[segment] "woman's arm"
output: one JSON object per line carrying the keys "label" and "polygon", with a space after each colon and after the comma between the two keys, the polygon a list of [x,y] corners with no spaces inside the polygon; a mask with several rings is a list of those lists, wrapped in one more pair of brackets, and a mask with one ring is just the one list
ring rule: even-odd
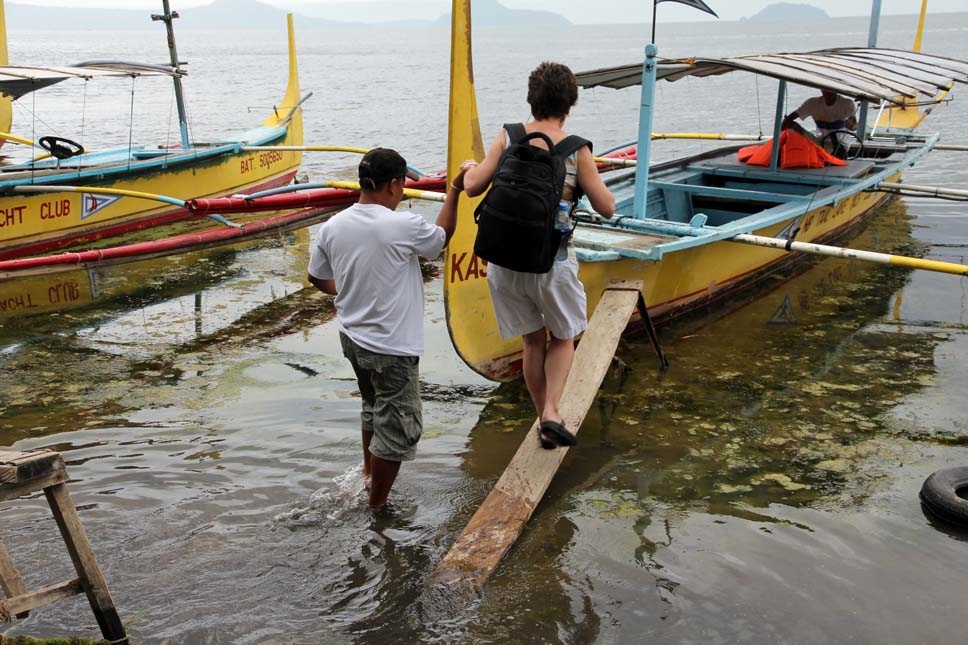
{"label": "woman's arm", "polygon": [[590,149],[586,146],[580,149],[578,153],[577,174],[577,180],[578,184],[589,200],[592,206],[597,213],[606,218],[611,218],[615,211],[615,201],[614,196],[602,180]]}
{"label": "woman's arm", "polygon": [[500,158],[503,152],[506,138],[506,131],[502,128],[492,143],[483,161],[477,163],[470,161],[464,163],[468,166],[463,179],[464,192],[469,196],[473,197],[482,194],[490,184],[497,169]]}

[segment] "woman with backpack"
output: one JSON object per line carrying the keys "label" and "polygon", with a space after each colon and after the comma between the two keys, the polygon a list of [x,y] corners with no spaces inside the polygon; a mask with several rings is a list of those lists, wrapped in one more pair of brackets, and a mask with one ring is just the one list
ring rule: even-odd
{"label": "woman with backpack", "polygon": [[[567,234],[560,241],[568,252],[558,254],[549,271],[542,273],[515,271],[493,262],[489,263],[487,280],[502,338],[523,337],[523,376],[540,419],[539,438],[543,448],[576,445],[575,436],[564,425],[558,406],[574,356],[575,338],[587,328],[586,298],[583,286],[578,279],[578,264]],[[575,76],[566,65],[544,61],[529,76],[527,97],[533,119],[523,126],[526,134],[541,133],[555,145],[569,137],[562,126],[577,101],[578,87]],[[569,207],[582,193],[586,195],[595,211],[608,219],[614,214],[615,199],[602,180],[592,155],[590,142],[576,151],[565,158],[564,185],[555,191]],[[506,158],[506,152],[516,142],[507,128],[501,128],[480,164],[471,160],[462,164],[464,190],[470,197],[484,193],[491,184]],[[531,145],[547,148],[543,137],[530,139]]]}

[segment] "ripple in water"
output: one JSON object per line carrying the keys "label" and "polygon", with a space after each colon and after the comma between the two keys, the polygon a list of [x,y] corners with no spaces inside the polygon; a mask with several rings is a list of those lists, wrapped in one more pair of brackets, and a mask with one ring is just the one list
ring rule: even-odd
{"label": "ripple in water", "polygon": [[346,519],[348,515],[358,515],[361,511],[368,510],[364,492],[364,481],[361,464],[356,464],[334,478],[330,486],[315,491],[310,497],[305,505],[298,505],[288,511],[276,515],[272,521],[273,525],[294,530],[301,527],[340,526]]}

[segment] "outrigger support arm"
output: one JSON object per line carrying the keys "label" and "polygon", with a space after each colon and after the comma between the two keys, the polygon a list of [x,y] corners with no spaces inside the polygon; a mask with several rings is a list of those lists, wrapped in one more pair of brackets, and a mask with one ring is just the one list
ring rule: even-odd
{"label": "outrigger support arm", "polygon": [[651,43],[645,46],[645,60],[643,65],[641,99],[638,136],[636,157],[639,162],[636,166],[634,204],[634,218],[639,219],[646,219],[646,201],[650,161],[650,148],[652,136],[652,126],[654,109],[657,63],[656,59],[658,50],[655,44]]}
{"label": "outrigger support arm", "polygon": [[187,116],[181,80],[179,73],[181,69],[175,42],[173,20],[179,17],[179,13],[170,11],[170,0],[163,0],[164,15],[151,14],[152,21],[164,21],[167,31],[167,39],[171,63],[176,72],[173,76],[176,103],[179,120],[181,143],[182,147],[187,150],[191,147],[188,134]]}

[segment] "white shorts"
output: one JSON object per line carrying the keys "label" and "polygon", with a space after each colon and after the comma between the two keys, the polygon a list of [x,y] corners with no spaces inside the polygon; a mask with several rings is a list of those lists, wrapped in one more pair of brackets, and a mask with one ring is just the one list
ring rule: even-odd
{"label": "white shorts", "polygon": [[575,337],[587,328],[585,291],[578,277],[578,264],[575,255],[571,252],[566,260],[556,261],[548,273],[538,274],[513,271],[493,264],[488,265],[487,280],[498,324],[500,336],[505,339],[521,336],[545,328],[557,339],[569,339]]}

